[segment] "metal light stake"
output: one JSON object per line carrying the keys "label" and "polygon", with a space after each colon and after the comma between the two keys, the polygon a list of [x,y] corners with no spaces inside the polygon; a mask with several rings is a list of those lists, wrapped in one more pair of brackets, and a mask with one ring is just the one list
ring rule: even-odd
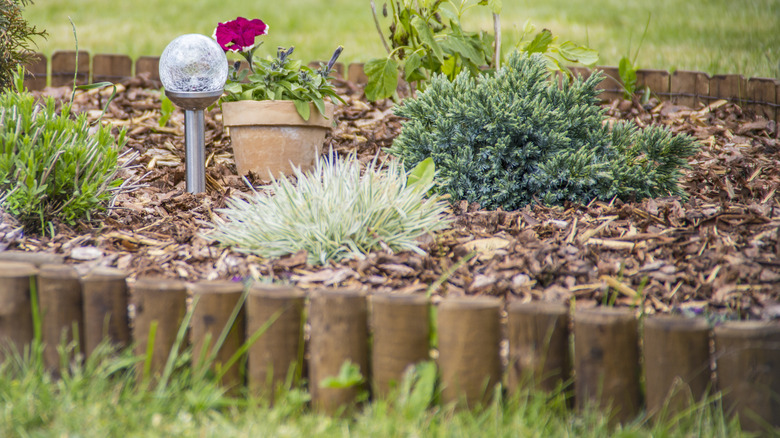
{"label": "metal light stake", "polygon": [[187,34],[178,37],[168,44],[161,57],[159,70],[161,81],[166,90],[166,96],[175,104],[185,111],[185,142],[186,188],[189,193],[205,192],[205,128],[204,109],[218,100],[222,94],[228,72],[226,54],[214,40],[203,35]]}
{"label": "metal light stake", "polygon": [[222,93],[222,89],[217,91],[195,92],[182,92],[166,91],[166,96],[175,104],[185,111],[185,147],[186,187],[189,193],[205,192],[205,126],[204,109],[218,100]]}

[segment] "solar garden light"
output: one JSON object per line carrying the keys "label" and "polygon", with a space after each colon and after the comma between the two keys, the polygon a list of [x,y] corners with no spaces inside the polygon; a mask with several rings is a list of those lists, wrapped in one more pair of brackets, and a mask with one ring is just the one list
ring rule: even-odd
{"label": "solar garden light", "polygon": [[223,50],[213,39],[197,34],[185,34],[176,38],[167,45],[160,58],[159,74],[167,96],[173,103],[185,110],[186,183],[187,191],[191,193],[205,192],[205,132],[204,109],[218,100],[222,94],[228,73],[227,59]]}

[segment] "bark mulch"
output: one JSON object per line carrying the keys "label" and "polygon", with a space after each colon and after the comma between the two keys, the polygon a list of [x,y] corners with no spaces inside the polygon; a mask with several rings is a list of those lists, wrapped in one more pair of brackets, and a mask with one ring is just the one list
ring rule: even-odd
{"label": "bark mulch", "polygon": [[[713,318],[780,318],[780,144],[777,125],[725,101],[716,101],[705,107],[688,108],[652,99],[648,104],[618,100],[603,105],[610,120],[630,119],[642,126],[662,124],[679,133],[688,133],[701,141],[702,149],[692,160],[683,181],[690,199],[665,198],[626,203],[616,201],[554,207],[531,205],[519,211],[487,211],[465,201],[453,203],[454,227],[422,240],[428,255],[375,253],[365,259],[320,266],[306,265],[306,254],[296,254],[277,260],[263,260],[209,243],[199,236],[202,226],[233,192],[248,190],[235,171],[228,137],[223,134],[219,111],[206,111],[207,193],[194,195],[185,191],[183,113],[177,109],[166,126],[159,127],[160,94],[154,82],[138,76],[123,83],[103,119],[128,130],[128,148],[138,153],[134,167],[124,176],[135,178],[145,187],[119,195],[113,207],[96,221],[73,228],[58,223],[55,236],[23,235],[8,216],[0,230],[0,249],[47,252],[84,272],[96,266],[111,266],[127,271],[131,280],[143,276],[159,276],[186,280],[270,278],[308,288],[335,286],[404,293],[432,293],[434,297],[480,294],[504,296],[508,300],[574,300],[579,308],[601,305],[635,306],[647,313],[676,312],[707,315]],[[337,125],[326,144],[343,154],[355,151],[361,159],[384,158],[383,151],[400,132],[402,120],[392,114],[392,102],[366,103],[360,87],[346,81],[336,81],[347,104],[336,110]],[[97,118],[109,92],[95,90],[77,93],[74,108]],[[48,89],[45,93],[69,99],[70,89]]]}

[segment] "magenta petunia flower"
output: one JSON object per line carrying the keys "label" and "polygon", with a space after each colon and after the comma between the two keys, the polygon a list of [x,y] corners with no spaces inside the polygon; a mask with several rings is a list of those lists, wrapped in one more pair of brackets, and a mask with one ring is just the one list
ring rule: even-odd
{"label": "magenta petunia flower", "polygon": [[268,26],[261,19],[255,19],[249,20],[243,17],[239,17],[233,20],[218,24],[215,30],[214,37],[224,51],[243,52],[251,50],[255,44],[255,37],[268,34]]}

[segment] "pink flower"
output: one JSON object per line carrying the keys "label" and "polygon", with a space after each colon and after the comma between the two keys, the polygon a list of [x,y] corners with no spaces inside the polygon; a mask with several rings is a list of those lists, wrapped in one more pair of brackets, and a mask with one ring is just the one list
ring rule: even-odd
{"label": "pink flower", "polygon": [[215,30],[214,37],[224,51],[243,52],[251,50],[255,44],[255,39],[257,36],[266,35],[268,31],[268,27],[261,19],[255,19],[249,20],[243,17],[239,17],[233,20],[218,24]]}

